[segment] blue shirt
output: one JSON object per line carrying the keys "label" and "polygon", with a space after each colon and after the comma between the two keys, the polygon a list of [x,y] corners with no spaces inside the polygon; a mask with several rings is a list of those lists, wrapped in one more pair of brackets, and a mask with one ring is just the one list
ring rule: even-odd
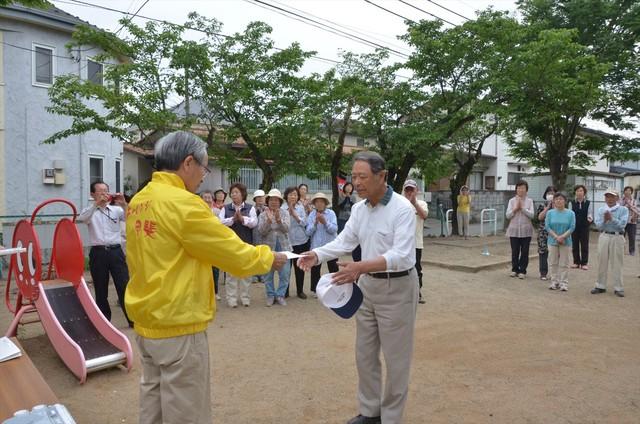
{"label": "blue shirt", "polygon": [[611,210],[612,219],[606,222],[605,223],[604,216],[605,212],[609,209],[608,206],[602,206],[597,211],[594,220],[596,226],[600,231],[607,232],[614,232],[623,233],[628,220],[629,211],[626,207],[619,206],[612,211]]}
{"label": "blue shirt", "polygon": [[307,222],[306,233],[311,239],[311,249],[323,246],[336,238],[337,234],[337,219],[334,211],[330,209],[325,209],[324,214],[326,224],[316,223],[317,211],[314,209],[309,215]]}
{"label": "blue shirt", "polygon": [[[560,211],[554,208],[549,210],[546,214],[545,221],[545,228],[549,234],[547,240],[548,245],[554,246],[558,246],[558,243],[556,239],[552,237],[550,231],[552,231],[558,236],[559,236],[567,232],[572,233],[575,229],[576,222],[575,213],[570,209],[564,209]],[[572,239],[569,233],[562,244],[565,246],[572,246]]]}
{"label": "blue shirt", "polygon": [[[298,202],[295,207],[295,211],[301,222],[299,222],[290,216],[289,237],[292,246],[296,246],[305,244],[308,240],[308,237],[305,232],[307,217],[304,207],[301,203]],[[285,213],[289,215],[289,207],[286,202],[282,207]]]}

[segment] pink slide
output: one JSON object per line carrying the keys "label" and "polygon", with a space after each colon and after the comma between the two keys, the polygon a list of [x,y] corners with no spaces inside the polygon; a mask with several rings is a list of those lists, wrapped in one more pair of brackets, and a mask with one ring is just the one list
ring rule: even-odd
{"label": "pink slide", "polygon": [[[25,219],[18,222],[13,237],[13,247],[26,247],[26,252],[13,255],[9,269],[6,289],[5,302],[15,316],[6,334],[8,336],[15,336],[22,317],[27,312],[37,311],[48,338],[64,363],[83,384],[86,380],[87,373],[115,366],[123,365],[129,371],[132,365],[132,349],[128,338],[105,319],[92,298],[83,276],[84,266],[84,258],[81,239],[75,224],[76,209],[71,202],[63,199],[52,199],[42,203],[34,211],[29,222]],[[66,203],[73,209],[73,220],[62,218],[55,227],[52,253],[46,280],[41,281],[42,267],[40,244],[33,223],[37,213],[43,206],[56,202]],[[9,287],[14,272],[19,290],[14,308],[11,304]],[[51,279],[54,271],[58,278]]]}

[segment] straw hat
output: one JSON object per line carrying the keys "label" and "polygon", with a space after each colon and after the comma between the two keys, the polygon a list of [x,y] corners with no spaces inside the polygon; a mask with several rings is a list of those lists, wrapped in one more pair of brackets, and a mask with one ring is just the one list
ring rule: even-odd
{"label": "straw hat", "polygon": [[604,194],[605,194],[605,197],[608,194],[618,197],[619,197],[619,195],[617,191],[613,189],[607,189]]}
{"label": "straw hat", "polygon": [[271,197],[273,197],[277,198],[281,201],[281,205],[284,201],[284,200],[280,191],[279,190],[274,188],[275,189],[271,189],[267,195],[265,200],[268,202]]}
{"label": "straw hat", "polygon": [[325,200],[327,207],[330,205],[330,200],[327,195],[326,195],[322,192],[318,192],[312,197],[311,202],[313,204],[315,204],[315,201],[319,199]]}

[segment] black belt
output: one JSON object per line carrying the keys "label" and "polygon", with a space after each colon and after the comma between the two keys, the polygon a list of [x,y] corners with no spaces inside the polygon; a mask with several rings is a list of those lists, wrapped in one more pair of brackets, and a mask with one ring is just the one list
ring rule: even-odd
{"label": "black belt", "polygon": [[614,235],[624,235],[624,232],[614,232],[606,231],[602,231],[602,233]]}
{"label": "black belt", "polygon": [[91,246],[92,250],[94,247],[95,249],[108,250],[112,250],[116,249],[121,248],[121,245],[119,244],[115,244],[111,245],[99,245]]}
{"label": "black belt", "polygon": [[369,276],[373,278],[385,279],[403,277],[403,276],[407,276],[410,274],[411,270],[412,269],[404,271],[396,272],[386,272],[372,273],[368,273]]}

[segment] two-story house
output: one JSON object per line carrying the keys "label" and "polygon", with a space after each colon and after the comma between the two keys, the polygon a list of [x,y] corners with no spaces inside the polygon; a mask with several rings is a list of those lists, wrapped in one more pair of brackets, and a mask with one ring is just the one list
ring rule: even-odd
{"label": "two-story house", "polygon": [[[65,46],[76,26],[85,22],[55,7],[44,10],[12,5],[0,8],[0,215],[4,224],[10,224],[18,216],[29,215],[39,203],[48,198],[66,198],[82,209],[88,202],[91,182],[101,179],[108,183],[112,191],[122,191],[122,142],[105,133],[93,132],[71,137],[53,144],[42,144],[43,140],[57,131],[69,128],[71,119],[48,113],[46,107],[50,104],[48,92],[57,76],[65,74],[76,74],[97,84],[102,84],[103,64],[92,59],[100,51],[88,45],[70,54]],[[69,208],[52,208],[44,213],[67,213]]]}

